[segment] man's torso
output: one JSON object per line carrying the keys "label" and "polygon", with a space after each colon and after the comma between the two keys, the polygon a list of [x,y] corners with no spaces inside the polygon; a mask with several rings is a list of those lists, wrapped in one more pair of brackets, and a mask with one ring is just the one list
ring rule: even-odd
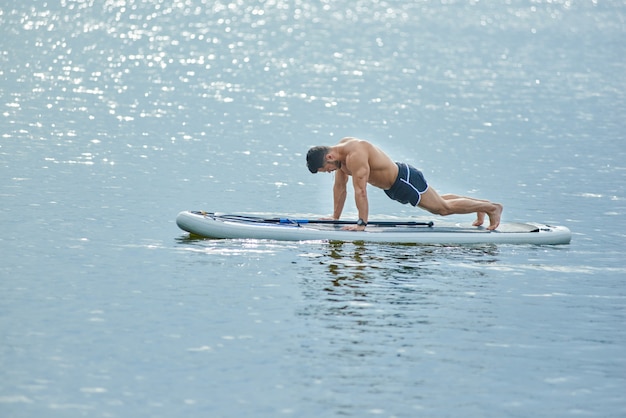
{"label": "man's torso", "polygon": [[[369,167],[369,174],[368,183],[376,187],[386,190],[392,187],[398,175],[398,166],[384,152],[375,146],[367,142],[353,138],[344,138],[340,143],[344,150],[347,159],[353,153],[365,153]],[[352,175],[344,160],[340,169],[343,172],[348,175]]]}

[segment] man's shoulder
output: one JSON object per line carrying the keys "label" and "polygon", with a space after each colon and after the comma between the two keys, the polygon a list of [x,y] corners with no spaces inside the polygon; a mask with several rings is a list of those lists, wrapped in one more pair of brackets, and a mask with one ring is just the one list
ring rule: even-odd
{"label": "man's shoulder", "polygon": [[339,144],[344,144],[352,142],[356,142],[360,141],[356,138],[352,137],[343,137],[339,142]]}
{"label": "man's shoulder", "polygon": [[352,137],[347,137],[341,139],[338,145],[340,145],[346,149],[352,151],[367,151],[373,145],[366,141]]}

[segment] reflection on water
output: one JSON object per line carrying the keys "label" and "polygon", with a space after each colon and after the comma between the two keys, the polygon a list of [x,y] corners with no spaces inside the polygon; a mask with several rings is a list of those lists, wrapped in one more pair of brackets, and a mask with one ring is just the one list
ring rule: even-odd
{"label": "reflection on water", "polygon": [[327,254],[321,258],[320,263],[326,265],[333,278],[333,286],[340,286],[342,282],[365,279],[371,275],[379,276],[392,281],[396,280],[413,279],[439,271],[449,262],[461,260],[472,263],[487,264],[497,262],[498,247],[494,245],[468,246],[425,246],[403,245],[385,245],[375,244],[330,242],[327,248]]}
{"label": "reflection on water", "polygon": [[[497,277],[479,268],[458,268],[460,264],[470,266],[497,263],[500,250],[495,246],[458,247],[389,245],[348,243],[328,243],[304,255],[306,261],[300,262],[304,303],[298,313],[306,326],[299,337],[303,351],[293,354],[301,357],[305,379],[318,382],[321,387],[341,387],[349,382],[362,382],[367,392],[385,397],[404,392],[406,405],[419,406],[430,392],[429,384],[435,370],[447,367],[450,361],[465,362],[468,369],[484,367],[462,359],[459,353],[450,354],[450,349],[442,341],[458,344],[459,338],[469,338],[474,344],[482,338],[482,330],[497,326],[498,316],[490,302],[498,282]],[[330,359],[343,367],[329,370],[324,364]],[[352,406],[347,399],[343,407],[347,412]],[[367,406],[376,409],[377,404]]]}
{"label": "reflection on water", "polygon": [[387,245],[348,243],[328,243],[322,249],[322,253],[311,253],[304,255],[313,262],[305,264],[303,278],[305,299],[309,302],[300,314],[328,321],[328,328],[343,328],[355,331],[355,326],[374,335],[391,326],[406,328],[429,322],[430,311],[449,298],[463,300],[464,305],[470,298],[480,298],[489,277],[489,272],[479,268],[459,268],[459,264],[471,266],[498,262],[498,248],[494,246],[462,247]]}
{"label": "reflection on water", "polygon": [[255,240],[243,240],[241,241],[209,239],[190,235],[191,236],[181,237],[176,240],[180,244],[179,249],[184,251],[195,252],[205,254],[236,255],[253,254],[264,254],[275,253],[271,246],[261,241]]}

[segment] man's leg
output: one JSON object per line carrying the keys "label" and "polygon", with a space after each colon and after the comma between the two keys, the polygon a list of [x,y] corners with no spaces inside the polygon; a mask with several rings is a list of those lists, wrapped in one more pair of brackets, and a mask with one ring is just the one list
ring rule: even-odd
{"label": "man's leg", "polygon": [[471,198],[448,194],[441,196],[431,186],[422,196],[418,206],[432,213],[444,216],[455,214],[477,213],[477,219],[473,225],[479,225],[483,223],[485,214],[489,217],[490,223],[487,229],[492,230],[497,228],[500,222],[502,210],[502,205],[485,200]]}
{"label": "man's leg", "polygon": [[[485,216],[485,212],[477,212],[477,219],[471,224],[474,226],[479,226],[483,224]],[[440,196],[445,200],[457,199],[462,198],[464,197],[452,194],[444,194]],[[466,196],[465,198],[469,199],[476,200],[488,203],[490,203],[489,201],[485,200],[467,197]]]}

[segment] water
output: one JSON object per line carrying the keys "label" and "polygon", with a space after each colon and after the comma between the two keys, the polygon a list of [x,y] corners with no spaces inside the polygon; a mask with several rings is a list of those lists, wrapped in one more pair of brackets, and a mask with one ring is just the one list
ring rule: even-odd
{"label": "water", "polygon": [[[618,417],[626,414],[625,247],[626,151],[623,121],[626,114],[625,1],[520,1],[494,2],[462,1],[327,1],[189,2],[121,1],[8,2],[0,7],[1,189],[0,415],[10,417],[60,416],[225,416],[573,416]],[[421,167],[436,190],[502,201],[505,221],[535,221],[567,225],[574,231],[572,245],[556,247],[516,246],[447,247],[193,240],[177,228],[173,219],[182,209],[326,216],[332,211],[331,176],[308,174],[303,156],[311,145],[336,143],[344,135],[370,139],[393,157]],[[371,217],[433,219],[428,214],[391,201],[381,192],[369,190]],[[344,216],[357,216],[349,197]]]}

